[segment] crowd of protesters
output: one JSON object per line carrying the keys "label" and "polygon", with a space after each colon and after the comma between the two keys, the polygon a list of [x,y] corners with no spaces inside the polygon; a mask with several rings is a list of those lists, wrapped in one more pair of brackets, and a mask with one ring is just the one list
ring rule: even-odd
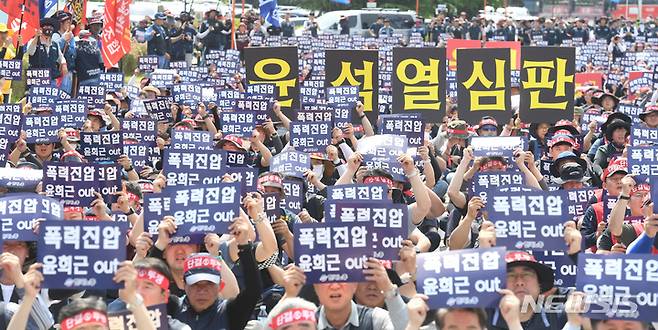
{"label": "crowd of protesters", "polygon": [[[508,171],[512,161],[522,173],[528,186],[547,191],[552,183],[565,190],[594,186],[599,191],[579,220],[564,219],[565,250],[573,260],[581,253],[620,254],[658,252],[658,215],[653,213],[649,184],[635,181],[626,164],[628,138],[631,132],[631,117],[617,111],[620,104],[641,104],[641,126],[658,128],[658,107],[650,89],[633,102],[624,81],[598,87],[584,86],[578,93],[576,117],[556,122],[527,125],[516,118],[502,124],[485,117],[477,126],[471,126],[457,117],[456,105],[450,103],[444,121],[426,124],[424,145],[416,150],[424,166],[420,172],[409,154],[397,158],[406,179],[397,181],[384,169],[365,169],[357,148],[362,138],[374,136],[377,123],[370,122],[360,102],[351,110],[361,123],[332,131],[331,145],[323,152],[311,155],[313,168],[306,172],[304,187],[316,192],[304,199],[303,210],[296,214],[283,207],[282,216],[271,224],[265,217],[262,193],[277,193],[284,197],[283,174],[269,171],[270,158],[289,149],[290,122],[277,102],[273,107],[274,115],[245,138],[221,133],[218,119],[222,110],[215,104],[171,104],[172,122],[158,122],[157,148],[168,149],[174,130],[210,131],[214,136],[215,148],[249,154],[260,174],[258,179],[259,193],[248,194],[228,233],[207,233],[202,244],[182,244],[171,242],[178,225],[173,217],[165,216],[159,224],[157,238],[140,229],[127,233],[129,255],[118,267],[113,280],[126,285],[120,290],[41,290],[43,276],[36,258],[36,242],[4,240],[0,263],[0,329],[48,329],[58,324],[64,330],[109,329],[107,312],[130,310],[137,329],[155,329],[146,308],[166,303],[169,329],[571,329],[647,329],[653,325],[639,321],[591,320],[582,316],[583,292],[570,292],[563,312],[520,311],[521,301],[564,291],[554,285],[555,272],[523,250],[506,252],[507,276],[499,305],[488,309],[450,308],[430,311],[415,282],[417,253],[495,247],[495,227],[481,211],[485,205],[481,198],[468,195],[467,188],[477,172]],[[408,204],[414,229],[404,242],[392,267],[387,269],[379,260],[369,257],[363,270],[366,282],[307,284],[305,274],[294,262],[295,224],[323,222],[327,186],[387,181],[393,202]],[[462,14],[452,18],[438,13],[427,26],[422,20],[410,23],[412,33],[438,45],[449,39],[522,41],[523,45],[561,45],[565,40],[604,41],[613,59],[657,45],[658,29],[652,19],[641,22],[600,18],[593,25],[582,19],[540,19],[530,22],[499,21],[489,22]],[[158,56],[161,69],[173,62],[202,63],[203,54],[229,49],[233,38],[238,51],[248,47],[253,38],[277,35],[292,37],[295,30],[286,17],[280,29],[269,27],[251,11],[246,13],[233,33],[231,18],[213,9],[199,22],[189,13],[159,13],[138,23],[132,34],[135,41],[147,43],[146,54]],[[29,68],[48,68],[54,85],[73,96],[78,85],[99,84],[99,74],[106,71],[100,53],[101,16],[90,17],[85,28],[74,34],[72,15],[61,12],[43,21],[35,37],[15,52],[5,26],[0,26],[0,59],[29,58]],[[126,92],[108,92],[104,109],[91,109],[82,128],[60,130],[58,143],[28,144],[23,136],[7,147],[7,166],[41,172],[46,161],[85,162],[85,157],[76,149],[80,142],[79,132],[120,131],[120,119],[139,116]],[[132,224],[143,225],[143,196],[164,190],[168,184],[159,161],[137,172],[128,156],[118,159],[123,171],[123,192],[109,206],[100,194],[92,205],[64,208],[64,220],[112,220],[112,214],[124,214]],[[469,141],[472,136],[521,136],[530,137],[529,150],[517,150],[513,160],[500,157],[474,157]],[[150,85],[148,78],[127,83],[140,87],[139,100],[155,99],[168,94],[168,90]],[[370,27],[371,37],[391,37],[396,33],[384,16]],[[607,220],[603,219],[601,195],[620,196]],[[244,92],[248,83],[237,73],[223,86]],[[582,113],[608,116],[597,133],[597,122],[581,123]],[[22,113],[50,114],[52,109],[36,107],[22,99]],[[309,36],[318,37],[318,26],[312,15],[302,28]],[[541,160],[553,160],[550,170],[553,180],[549,183],[538,167]],[[639,225],[624,223],[626,213],[644,219]],[[2,83],[4,102],[9,104],[9,81]],[[16,192],[10,187],[1,187],[2,197]],[[582,124],[591,128],[583,135]],[[259,320],[264,309],[268,319]]]}

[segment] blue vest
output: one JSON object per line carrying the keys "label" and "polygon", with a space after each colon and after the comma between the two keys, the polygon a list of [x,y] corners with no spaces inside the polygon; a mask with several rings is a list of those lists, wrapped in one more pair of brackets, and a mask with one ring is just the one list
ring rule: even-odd
{"label": "blue vest", "polygon": [[59,55],[59,49],[58,45],[54,42],[52,42],[49,48],[48,52],[46,52],[46,45],[39,41],[34,55],[29,56],[29,60],[30,68],[36,69],[39,68],[46,68],[50,69],[51,78],[55,79],[61,76],[61,73],[59,69],[58,59]]}

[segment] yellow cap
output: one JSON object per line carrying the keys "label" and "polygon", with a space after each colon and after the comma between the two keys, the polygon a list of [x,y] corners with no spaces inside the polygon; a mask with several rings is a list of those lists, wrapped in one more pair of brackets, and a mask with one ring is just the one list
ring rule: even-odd
{"label": "yellow cap", "polygon": [[8,29],[6,24],[2,23],[0,23],[0,33],[8,32]]}

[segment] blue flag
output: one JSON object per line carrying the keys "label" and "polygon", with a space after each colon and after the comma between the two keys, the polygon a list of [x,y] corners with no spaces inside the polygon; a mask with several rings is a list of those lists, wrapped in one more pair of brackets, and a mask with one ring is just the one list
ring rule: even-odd
{"label": "blue flag", "polygon": [[55,0],[39,0],[39,5],[40,19],[42,19],[46,17],[51,17],[55,12],[57,8],[57,1]]}
{"label": "blue flag", "polygon": [[273,26],[279,28],[280,26],[280,20],[278,16],[277,4],[277,0],[260,0],[259,3],[260,16],[264,17],[267,22]]}

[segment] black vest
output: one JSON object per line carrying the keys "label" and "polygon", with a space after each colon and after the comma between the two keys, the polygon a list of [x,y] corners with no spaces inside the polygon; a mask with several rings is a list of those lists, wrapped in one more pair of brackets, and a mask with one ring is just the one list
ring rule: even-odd
{"label": "black vest", "polygon": [[59,54],[59,48],[57,44],[52,41],[47,53],[46,49],[46,45],[37,40],[38,43],[34,55],[29,56],[29,60],[30,68],[34,69],[41,68],[45,68],[50,69],[51,78],[55,79],[61,76],[58,62]]}

